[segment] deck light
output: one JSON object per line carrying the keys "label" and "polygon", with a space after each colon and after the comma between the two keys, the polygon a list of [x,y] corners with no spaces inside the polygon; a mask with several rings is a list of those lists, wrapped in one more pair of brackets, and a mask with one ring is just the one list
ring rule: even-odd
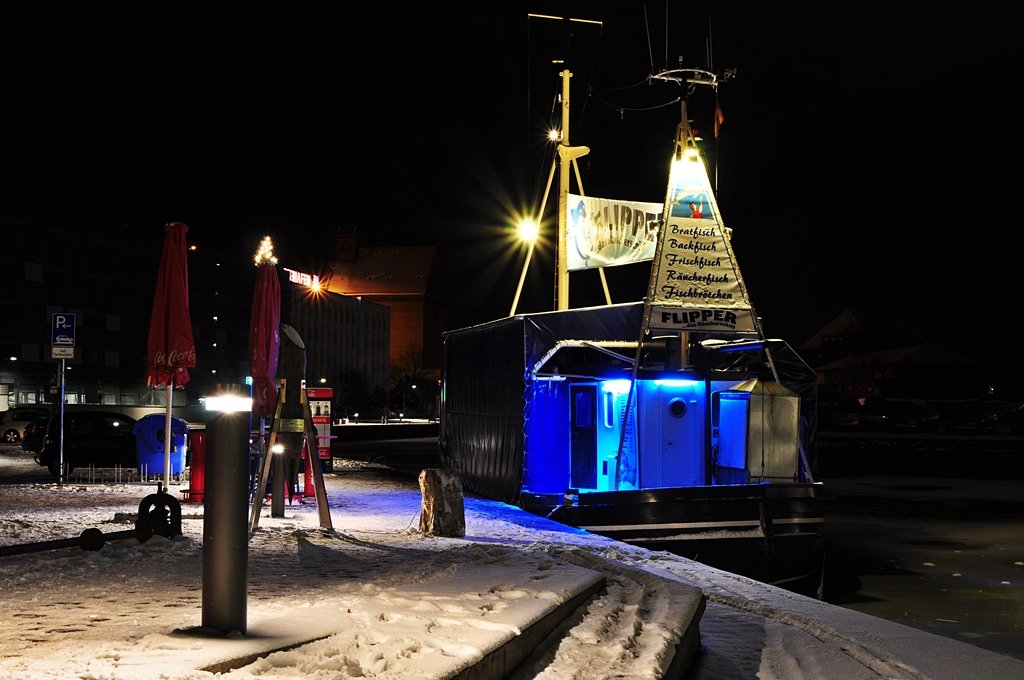
{"label": "deck light", "polygon": [[537,221],[529,218],[520,221],[517,227],[517,234],[520,240],[528,244],[528,248],[526,257],[516,291],[509,316],[514,316],[517,308],[525,278],[539,234],[539,225]]}

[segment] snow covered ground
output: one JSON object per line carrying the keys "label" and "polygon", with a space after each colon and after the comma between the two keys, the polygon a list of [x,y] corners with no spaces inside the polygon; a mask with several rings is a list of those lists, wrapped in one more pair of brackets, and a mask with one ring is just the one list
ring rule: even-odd
{"label": "snow covered ground", "polygon": [[[183,503],[182,537],[111,541],[98,551],[64,548],[0,557],[6,627],[0,628],[0,678],[113,680],[159,678],[169,680],[281,678],[446,678],[477,660],[482,652],[521,632],[544,611],[600,576],[607,586],[585,615],[571,619],[559,646],[517,673],[516,678],[658,678],[672,660],[666,657],[687,621],[699,616],[701,649],[687,677],[693,680],[769,679],[998,678],[1024,677],[1024,662],[738,577],[667,553],[643,550],[544,520],[501,503],[467,496],[465,538],[429,537],[417,531],[421,494],[415,480],[369,464],[338,462],[326,481],[333,530],[320,529],[315,502],[287,506],[283,518],[272,518],[267,507],[248,546],[247,632],[221,637],[195,634],[203,619],[203,506]],[[131,529],[141,499],[156,490],[153,484],[0,484],[0,546],[76,537],[87,527],[107,533]],[[230,669],[217,663],[248,656],[244,665]]]}

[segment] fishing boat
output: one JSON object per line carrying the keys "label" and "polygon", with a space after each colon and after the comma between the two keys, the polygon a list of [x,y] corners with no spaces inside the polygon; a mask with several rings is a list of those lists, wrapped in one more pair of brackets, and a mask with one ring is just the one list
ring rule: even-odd
{"label": "fishing boat", "polygon": [[[740,272],[697,139],[689,125],[684,98],[669,165],[665,201],[662,205],[612,200],[569,192],[570,167],[587,149],[569,146],[565,111],[559,153],[557,310],[510,316],[444,334],[441,417],[439,439],[442,463],[461,477],[465,491],[504,502],[590,532],[654,550],[663,550],[798,592],[820,597],[824,551],[822,485],[813,475],[816,398],[816,375],[785,340],[765,337]],[[651,260],[646,296],[639,301],[570,309],[566,292],[567,272],[573,267],[605,267],[622,257]],[[716,75],[699,69],[681,69],[660,74],[714,84]],[[570,72],[561,72],[566,102]]]}

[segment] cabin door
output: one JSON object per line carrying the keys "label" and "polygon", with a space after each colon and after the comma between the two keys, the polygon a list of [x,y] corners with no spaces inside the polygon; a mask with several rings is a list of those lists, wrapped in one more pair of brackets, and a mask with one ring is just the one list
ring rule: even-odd
{"label": "cabin door", "polygon": [[586,489],[596,489],[597,457],[597,416],[596,385],[570,385],[571,407],[571,475],[570,484],[573,488]]}

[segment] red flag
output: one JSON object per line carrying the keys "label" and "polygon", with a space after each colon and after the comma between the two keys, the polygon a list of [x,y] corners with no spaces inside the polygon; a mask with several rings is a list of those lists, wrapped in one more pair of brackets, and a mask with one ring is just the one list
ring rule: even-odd
{"label": "red flag", "polygon": [[714,117],[714,137],[717,139],[719,135],[719,131],[720,127],[724,121],[724,115],[720,107],[716,103],[716,107]]}

